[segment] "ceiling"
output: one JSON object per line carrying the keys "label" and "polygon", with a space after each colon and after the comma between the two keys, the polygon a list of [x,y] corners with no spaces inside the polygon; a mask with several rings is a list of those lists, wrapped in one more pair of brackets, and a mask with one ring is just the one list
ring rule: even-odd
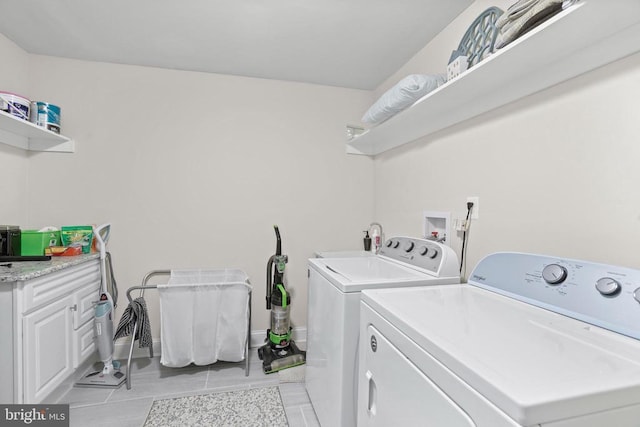
{"label": "ceiling", "polygon": [[404,64],[474,0],[137,0],[0,0],[0,32],[29,53],[104,62],[147,66],[284,80],[361,89],[374,89]]}

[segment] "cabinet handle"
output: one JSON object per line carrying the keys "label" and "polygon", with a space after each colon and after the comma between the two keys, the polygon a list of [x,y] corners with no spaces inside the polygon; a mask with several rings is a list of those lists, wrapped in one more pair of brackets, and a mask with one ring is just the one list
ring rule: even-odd
{"label": "cabinet handle", "polygon": [[77,311],[77,304],[73,304],[75,305],[69,307],[70,310],[73,311]]}

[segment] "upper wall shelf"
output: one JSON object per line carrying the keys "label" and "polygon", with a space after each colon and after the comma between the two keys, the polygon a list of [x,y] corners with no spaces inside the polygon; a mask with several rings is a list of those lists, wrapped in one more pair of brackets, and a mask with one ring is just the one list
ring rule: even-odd
{"label": "upper wall shelf", "polygon": [[410,142],[489,111],[634,53],[640,51],[640,2],[636,0],[618,0],[614,4],[605,0],[584,0],[560,13],[533,30],[460,75],[419,100],[412,106],[383,123],[370,129],[347,143],[347,152],[353,154],[375,155]]}
{"label": "upper wall shelf", "polygon": [[0,143],[2,143],[31,151],[39,151],[58,152],[73,153],[75,148],[74,141],[62,135],[57,134],[37,125],[18,118],[4,112],[0,110]]}

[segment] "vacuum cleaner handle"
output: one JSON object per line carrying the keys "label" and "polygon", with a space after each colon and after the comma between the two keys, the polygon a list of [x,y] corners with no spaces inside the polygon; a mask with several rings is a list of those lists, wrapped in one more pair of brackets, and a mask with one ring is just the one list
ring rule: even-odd
{"label": "vacuum cleaner handle", "polygon": [[274,229],[276,234],[277,241],[276,254],[274,255],[280,255],[282,254],[281,245],[281,239],[278,226],[276,225],[274,225]]}
{"label": "vacuum cleaner handle", "polygon": [[269,310],[271,309],[271,303],[272,283],[272,278],[271,274],[274,258],[275,260],[275,255],[272,255],[269,259],[267,263],[266,282],[266,309]]}

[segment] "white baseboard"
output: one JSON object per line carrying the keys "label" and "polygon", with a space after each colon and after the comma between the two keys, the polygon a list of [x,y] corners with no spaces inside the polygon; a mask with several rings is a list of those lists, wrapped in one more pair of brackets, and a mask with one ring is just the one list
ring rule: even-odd
{"label": "white baseboard", "polygon": [[[114,359],[119,360],[127,360],[128,358],[130,346],[130,338],[124,338],[119,340],[115,343],[114,354]],[[252,332],[251,330],[249,348],[257,348],[266,343],[266,330],[257,330]],[[306,327],[297,327],[292,329],[292,338],[297,344],[306,343],[306,339],[307,331]],[[149,348],[139,348],[138,343],[134,343],[133,358],[149,357]],[[161,345],[159,337],[153,337],[153,352],[154,356],[159,356],[161,353]]]}
{"label": "white baseboard", "polygon": [[[130,347],[130,340],[128,337],[119,340],[115,343],[114,354],[113,359],[118,360],[122,360],[126,361],[128,359]],[[149,348],[145,347],[144,348],[140,348],[137,342],[134,345],[132,357],[133,358],[149,357]],[[153,338],[153,352],[154,356],[160,356],[161,347],[160,338]]]}

